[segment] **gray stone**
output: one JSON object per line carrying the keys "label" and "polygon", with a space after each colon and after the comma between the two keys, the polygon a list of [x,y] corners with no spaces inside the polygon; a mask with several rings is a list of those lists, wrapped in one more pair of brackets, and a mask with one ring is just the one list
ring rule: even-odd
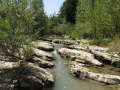
{"label": "gray stone", "polygon": [[17,62],[12,62],[0,61],[0,70],[8,69],[12,69],[17,68],[21,65]]}
{"label": "gray stone", "polygon": [[59,53],[63,56],[65,56],[71,58],[76,57],[78,59],[87,61],[92,64],[95,65],[100,66],[103,64],[100,62],[96,59],[95,59],[93,54],[83,51],[80,51],[72,49],[65,48],[61,48],[60,50],[59,48]]}
{"label": "gray stone", "polygon": [[92,51],[93,55],[94,54],[96,58],[97,59],[105,64],[112,65],[115,67],[119,67],[120,69],[120,57],[117,56],[116,58],[116,54],[114,57],[114,54],[112,54],[105,52]]}
{"label": "gray stone", "polygon": [[91,72],[88,68],[85,67],[85,64],[78,63],[74,62],[72,62],[71,65],[71,70],[70,70],[73,75],[79,78],[83,79],[87,78],[101,82],[108,84],[120,84],[120,76],[115,75],[103,74]]}
{"label": "gray stone", "polygon": [[53,44],[51,44],[47,42],[39,41],[35,41],[37,42],[32,42],[32,45],[36,48],[47,51],[53,51],[54,49],[52,45]]}
{"label": "gray stone", "polygon": [[41,80],[45,83],[53,83],[54,81],[53,76],[49,71],[42,68],[32,63],[26,63],[24,66],[27,71],[28,69],[31,73],[30,74],[37,78]]}
{"label": "gray stone", "polygon": [[35,55],[39,57],[51,59],[53,59],[53,57],[51,53],[38,49],[34,48],[33,50]]}
{"label": "gray stone", "polygon": [[54,66],[53,62],[42,59],[38,57],[36,57],[34,56],[31,61],[38,64],[40,67],[46,68],[50,68],[54,67]]}

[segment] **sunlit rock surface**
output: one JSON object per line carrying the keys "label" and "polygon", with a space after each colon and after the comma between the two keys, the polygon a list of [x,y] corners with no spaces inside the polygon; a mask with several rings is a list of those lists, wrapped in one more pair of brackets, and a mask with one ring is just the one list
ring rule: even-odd
{"label": "sunlit rock surface", "polygon": [[54,49],[52,45],[53,44],[51,44],[47,42],[39,41],[35,41],[37,42],[32,42],[32,45],[36,48],[47,51],[53,51]]}
{"label": "sunlit rock surface", "polygon": [[72,62],[71,65],[71,73],[75,76],[79,78],[83,78],[81,79],[87,78],[95,80],[101,82],[103,82],[107,84],[120,84],[120,76],[107,74],[103,74],[91,72],[88,68],[85,67],[85,64],[78,63],[74,62]]}
{"label": "sunlit rock surface", "polygon": [[78,59],[87,61],[94,65],[96,65],[100,66],[103,64],[100,62],[96,59],[95,59],[93,54],[83,51],[79,51],[71,49],[64,48],[60,48],[62,49],[59,49],[59,53],[63,56],[70,57],[70,58],[75,57]]}

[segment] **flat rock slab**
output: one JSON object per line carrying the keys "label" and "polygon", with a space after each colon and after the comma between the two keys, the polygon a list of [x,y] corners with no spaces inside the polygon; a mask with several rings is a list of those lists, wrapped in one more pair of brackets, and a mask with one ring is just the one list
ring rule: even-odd
{"label": "flat rock slab", "polygon": [[72,62],[71,65],[71,73],[75,76],[83,79],[87,78],[101,82],[108,84],[120,84],[120,76],[115,75],[103,74],[91,72],[88,68],[85,67],[85,64],[81,64],[76,62]]}
{"label": "flat rock slab", "polygon": [[47,42],[39,41],[35,41],[37,42],[32,42],[32,45],[36,48],[46,51],[53,51],[54,49],[52,45],[53,44],[51,44]]}
{"label": "flat rock slab", "polygon": [[116,54],[117,55],[113,54],[112,54],[105,52],[93,51],[91,52],[95,55],[96,59],[97,59],[102,62],[109,65],[114,65],[112,66],[116,67],[120,68],[120,57]]}
{"label": "flat rock slab", "polygon": [[17,68],[21,65],[17,62],[12,62],[0,61],[0,70],[8,69],[12,69]]}
{"label": "flat rock slab", "polygon": [[46,58],[53,59],[53,55],[51,53],[38,49],[34,48],[33,51],[36,56]]}
{"label": "flat rock slab", "polygon": [[94,55],[94,57],[100,61],[101,62],[105,64],[112,65],[115,67],[116,67],[120,68],[120,55],[119,57],[118,52],[109,51],[111,50],[109,48],[96,46],[84,45],[80,44],[82,45],[71,45],[67,46],[67,48],[74,49],[80,51],[81,50],[87,52],[88,52]]}
{"label": "flat rock slab", "polygon": [[72,58],[74,57],[81,60],[87,61],[92,64],[95,65],[100,66],[103,64],[100,62],[96,59],[95,59],[93,54],[83,51],[80,50],[80,51],[74,49],[62,48],[60,50],[59,48],[59,53],[63,56],[69,57]]}
{"label": "flat rock slab", "polygon": [[83,50],[89,52],[94,51],[105,52],[109,51],[109,48],[101,47],[97,46],[93,46],[81,44],[79,45],[69,45],[68,48],[79,50]]}
{"label": "flat rock slab", "polygon": [[35,55],[31,60],[31,62],[38,64],[40,67],[45,68],[50,68],[54,67],[54,65],[52,61],[48,61],[40,58],[39,57],[35,57]]}
{"label": "flat rock slab", "polygon": [[95,50],[94,51],[104,52],[108,52],[110,49],[105,47],[95,46],[88,46],[89,50],[91,51]]}
{"label": "flat rock slab", "polygon": [[53,76],[49,71],[38,66],[32,63],[28,63],[24,65],[25,69],[30,71],[30,74],[39,79],[40,80],[42,80],[45,84],[48,83],[53,83],[54,81]]}

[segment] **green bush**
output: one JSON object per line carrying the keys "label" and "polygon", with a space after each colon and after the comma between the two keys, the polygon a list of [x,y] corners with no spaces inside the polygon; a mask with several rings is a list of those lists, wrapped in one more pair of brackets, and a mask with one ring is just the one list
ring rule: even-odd
{"label": "green bush", "polygon": [[34,2],[30,2],[30,0],[0,0],[0,49],[3,49],[4,52],[10,52],[12,54],[17,51],[19,51],[17,50],[25,45],[27,45],[33,40],[38,39],[39,36],[45,32],[46,28],[45,30],[47,23],[46,25],[45,18],[46,18],[44,13],[42,0],[34,0]]}

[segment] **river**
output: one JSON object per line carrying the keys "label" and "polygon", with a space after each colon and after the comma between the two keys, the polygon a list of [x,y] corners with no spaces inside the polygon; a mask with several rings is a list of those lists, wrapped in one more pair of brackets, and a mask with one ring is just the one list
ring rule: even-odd
{"label": "river", "polygon": [[57,51],[56,49],[53,53],[55,60],[54,77],[55,75],[55,84],[53,88],[51,89],[49,88],[48,90],[112,90],[104,84],[94,81],[90,80],[82,80],[75,78],[68,72],[70,70],[68,70],[69,68],[66,64],[66,60],[62,60],[64,59],[57,53]]}

